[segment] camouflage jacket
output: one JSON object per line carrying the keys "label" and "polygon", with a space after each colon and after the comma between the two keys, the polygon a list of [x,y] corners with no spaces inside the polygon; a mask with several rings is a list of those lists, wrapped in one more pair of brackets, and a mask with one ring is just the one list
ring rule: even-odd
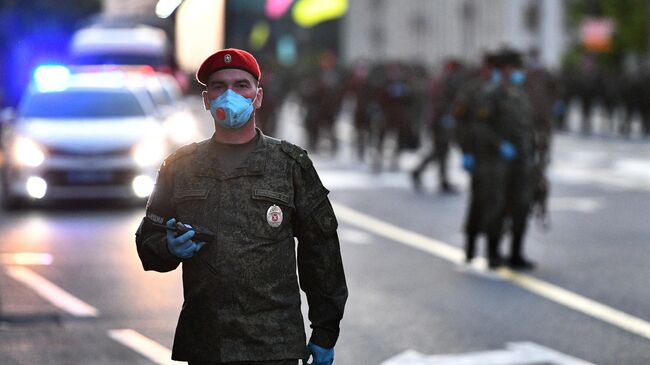
{"label": "camouflage jacket", "polygon": [[456,140],[463,153],[476,154],[477,142],[476,128],[478,99],[481,97],[481,93],[485,86],[483,81],[478,76],[467,80],[458,92],[453,102],[452,110],[455,122],[455,126],[454,130]]}
{"label": "camouflage jacket", "polygon": [[507,141],[513,144],[517,152],[517,156],[515,160],[528,163],[533,161],[535,151],[534,130],[531,106],[527,95],[522,88],[490,85],[480,95],[477,102],[478,106],[477,122],[475,126],[475,142],[480,155],[484,154],[498,156],[498,147],[501,142]]}
{"label": "camouflage jacket", "polygon": [[[324,347],[333,347],[338,337],[347,291],[337,233],[337,221],[324,188],[306,152],[300,148],[287,142],[262,135],[255,148],[242,165],[228,175],[220,169],[211,139],[183,147],[165,160],[159,172],[155,189],[147,204],[146,216],[136,234],[137,250],[145,270],[172,271],[182,263],[184,302],[176,330],[172,357],[176,360],[231,362],[306,358],[306,343],[299,287],[306,293],[312,330],[311,341]],[[208,243],[190,259],[180,261],[167,250],[164,229],[154,229],[147,219],[162,224],[172,216],[182,222],[207,228],[218,235],[216,241]],[[294,236],[298,239],[297,251]]]}

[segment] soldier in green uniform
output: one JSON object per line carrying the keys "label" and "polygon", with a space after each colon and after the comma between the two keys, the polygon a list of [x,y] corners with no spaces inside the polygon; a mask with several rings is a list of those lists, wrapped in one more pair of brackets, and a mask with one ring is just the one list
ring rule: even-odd
{"label": "soldier in green uniform", "polygon": [[470,175],[470,187],[467,211],[464,225],[466,262],[471,262],[475,255],[476,249],[476,244],[479,234],[486,233],[486,229],[483,217],[485,211],[489,211],[489,206],[484,207],[490,198],[489,193],[494,190],[491,186],[492,165],[500,163],[489,137],[491,133],[481,133],[481,129],[490,129],[483,123],[479,123],[478,105],[495,83],[499,82],[496,71],[496,57],[492,54],[486,54],[483,58],[480,68],[468,78],[458,92],[453,104],[453,115],[456,122],[455,137],[463,154],[462,162],[464,168]]}
{"label": "soldier in green uniform", "polygon": [[[206,87],[203,96],[204,107],[211,112],[215,123],[215,133],[210,139],[183,147],[166,159],[160,169],[155,188],[147,204],[145,217],[136,234],[137,250],[145,270],[172,271],[182,264],[184,300],[176,330],[172,358],[194,364],[294,365],[312,355],[312,364],[325,365],[332,364],[347,292],[337,232],[337,221],[327,196],[329,192],[322,184],[306,152],[295,145],[266,136],[255,125],[255,112],[262,104],[263,90],[259,87],[260,71],[256,60],[250,53],[237,49],[224,49],[208,57],[197,71],[197,80]],[[214,232],[216,239],[211,242],[200,242],[192,239],[198,228],[179,235],[171,229],[178,221]],[[305,336],[299,288],[306,293],[312,332],[308,343]]]}
{"label": "soldier in green uniform", "polygon": [[[522,86],[525,76],[521,70],[522,63],[520,54],[509,50],[504,50],[498,56],[502,80],[497,84],[493,84],[484,94],[479,102],[478,121],[476,125],[478,135],[486,152],[486,161],[478,164],[477,169],[485,168],[485,186],[481,187],[483,194],[482,226],[486,229],[488,237],[488,256],[489,266],[493,268],[505,263],[516,269],[530,269],[534,264],[523,256],[523,242],[533,201],[536,158],[535,129],[533,124],[532,111],[529,98]],[[508,260],[504,263],[499,254],[499,244],[502,237],[505,220],[510,220],[512,246]]]}

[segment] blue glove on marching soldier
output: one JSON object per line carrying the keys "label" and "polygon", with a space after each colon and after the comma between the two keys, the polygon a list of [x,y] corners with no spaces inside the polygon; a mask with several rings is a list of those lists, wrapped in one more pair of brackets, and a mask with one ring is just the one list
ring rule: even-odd
{"label": "blue glove on marching soldier", "polygon": [[462,165],[463,169],[467,171],[468,172],[473,172],[475,165],[475,158],[473,154],[467,153],[463,154]]}
{"label": "blue glove on marching soldier", "polygon": [[506,142],[502,142],[499,146],[499,151],[502,158],[507,161],[511,161],[516,158],[517,154],[517,153],[516,149],[512,143],[505,141]]}
{"label": "blue glove on marching soldier", "polygon": [[195,235],[195,231],[191,230],[177,237],[172,229],[177,221],[173,218],[166,222],[167,227],[169,227],[166,232],[167,246],[169,251],[175,256],[182,259],[189,259],[202,248],[205,242],[200,242],[196,243],[190,239]]}
{"label": "blue glove on marching soldier", "polygon": [[308,348],[309,352],[312,357],[312,362],[306,364],[308,365],[332,365],[334,358],[334,348],[328,349],[319,346],[309,341]]}

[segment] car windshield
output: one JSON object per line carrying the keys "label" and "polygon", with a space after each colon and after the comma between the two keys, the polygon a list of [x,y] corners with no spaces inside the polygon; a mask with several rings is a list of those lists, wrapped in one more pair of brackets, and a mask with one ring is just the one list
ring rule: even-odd
{"label": "car windshield", "polygon": [[156,67],[164,64],[164,57],[155,55],[138,55],[132,54],[97,53],[91,54],[80,55],[73,58],[73,63],[81,65],[103,65],[107,64],[112,65],[150,65]]}
{"label": "car windshield", "polygon": [[21,107],[21,116],[29,118],[105,118],[138,117],[147,115],[135,95],[128,91],[65,90],[60,92],[35,93],[29,96]]}

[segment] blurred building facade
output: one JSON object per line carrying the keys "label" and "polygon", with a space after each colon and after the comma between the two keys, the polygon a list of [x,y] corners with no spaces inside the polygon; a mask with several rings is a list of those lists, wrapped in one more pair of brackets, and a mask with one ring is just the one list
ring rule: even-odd
{"label": "blurred building facade", "polygon": [[418,61],[428,65],[439,65],[447,58],[454,57],[470,63],[478,63],[483,53],[508,45],[524,52],[539,49],[540,61],[549,68],[558,68],[567,43],[565,27],[565,9],[563,0],[418,0],[401,1],[381,0],[350,0],[348,13],[343,21],[342,42],[343,57],[347,62],[362,58],[376,60],[403,60]]}

